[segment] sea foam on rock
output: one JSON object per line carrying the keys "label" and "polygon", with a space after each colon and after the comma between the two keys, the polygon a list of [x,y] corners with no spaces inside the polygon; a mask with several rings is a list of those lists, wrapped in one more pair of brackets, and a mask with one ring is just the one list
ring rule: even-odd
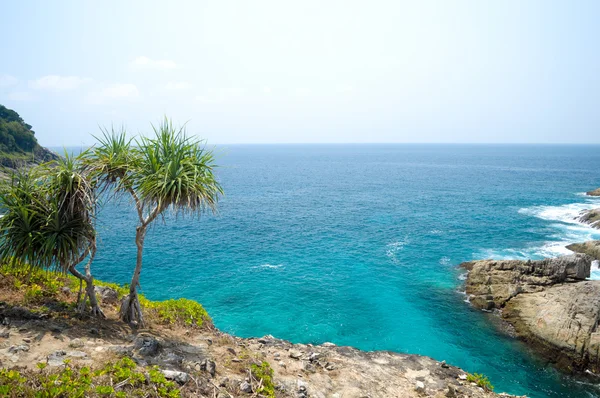
{"label": "sea foam on rock", "polygon": [[560,368],[569,371],[590,371],[596,373],[600,372],[600,333],[597,329],[600,318],[600,281],[585,281],[590,275],[592,258],[584,254],[575,254],[557,258],[534,261],[506,260],[485,260],[468,262],[460,265],[469,271],[466,282],[466,291],[474,307],[486,310],[500,309],[502,318],[514,326],[516,335],[527,342],[545,357]]}

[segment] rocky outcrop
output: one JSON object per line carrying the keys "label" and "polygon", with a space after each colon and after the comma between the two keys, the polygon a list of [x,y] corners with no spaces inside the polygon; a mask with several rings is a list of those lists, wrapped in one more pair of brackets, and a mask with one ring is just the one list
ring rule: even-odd
{"label": "rocky outcrop", "polygon": [[581,222],[589,225],[594,228],[600,229],[600,207],[595,209],[585,210],[580,213],[577,220]]}
{"label": "rocky outcrop", "polygon": [[596,374],[600,369],[600,333],[597,329],[600,315],[600,281],[585,281],[585,282],[557,285],[542,292],[526,294],[521,294],[509,301],[502,312],[503,318],[513,325],[517,334],[523,338],[546,357],[559,367],[571,371],[580,371],[588,369]]}
{"label": "rocky outcrop", "polygon": [[597,260],[600,260],[600,240],[595,241],[589,241],[582,243],[577,243],[566,246],[568,247],[566,248],[574,252],[581,253],[585,254]]}
{"label": "rocky outcrop", "polygon": [[550,286],[560,283],[572,281],[583,280],[590,276],[591,259],[585,255],[581,254],[573,254],[573,255],[552,259],[522,261],[518,260],[483,260],[464,263],[460,265],[469,271],[466,283],[466,292],[470,297],[471,303],[478,308],[488,310],[503,307],[507,301],[521,293],[530,293],[539,292]]}
{"label": "rocky outcrop", "polygon": [[586,193],[589,196],[600,196],[600,188],[593,190]]}
{"label": "rocky outcrop", "polygon": [[475,307],[486,310],[499,309],[502,317],[512,325],[517,336],[526,341],[546,358],[563,370],[600,372],[600,334],[597,330],[600,319],[600,281],[584,281],[589,276],[592,258],[584,254],[575,254],[558,258],[535,261],[505,260],[498,261],[494,260],[475,261],[462,264],[469,272],[466,282],[466,291]]}

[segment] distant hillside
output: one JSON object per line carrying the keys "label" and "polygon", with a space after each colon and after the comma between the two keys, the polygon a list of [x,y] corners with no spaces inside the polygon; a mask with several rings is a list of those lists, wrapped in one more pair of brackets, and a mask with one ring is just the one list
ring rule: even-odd
{"label": "distant hillside", "polygon": [[6,172],[6,169],[15,169],[19,167],[35,164],[57,159],[57,155],[45,148],[41,147],[38,143],[31,125],[27,124],[15,111],[0,105],[0,171]]}

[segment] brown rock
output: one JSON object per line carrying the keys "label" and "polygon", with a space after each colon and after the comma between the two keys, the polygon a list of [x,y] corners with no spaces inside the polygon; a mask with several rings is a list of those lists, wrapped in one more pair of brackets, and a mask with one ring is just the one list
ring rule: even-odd
{"label": "brown rock", "polygon": [[586,193],[587,195],[592,196],[600,196],[600,188],[593,190]]}
{"label": "brown rock", "polygon": [[581,222],[589,225],[594,228],[600,229],[600,207],[595,209],[585,210],[580,213],[577,220]]}
{"label": "brown rock", "polygon": [[550,360],[561,368],[570,371],[583,371],[587,369],[595,373],[600,371],[600,333],[597,328],[600,317],[600,281],[587,281],[578,283],[557,285],[541,292],[521,294],[507,302],[501,315],[513,325],[518,336],[528,342]]}
{"label": "brown rock", "polygon": [[579,253],[587,254],[597,260],[600,260],[600,240],[595,241],[590,241],[582,243],[577,243],[566,246],[570,250]]}
{"label": "brown rock", "polygon": [[483,260],[464,263],[460,265],[469,271],[466,283],[466,292],[470,297],[471,303],[477,308],[489,310],[495,308],[502,308],[508,300],[521,293],[532,293],[539,292],[554,284],[585,279],[590,276],[591,258],[583,254],[575,254],[557,258],[532,261],[510,260]]}

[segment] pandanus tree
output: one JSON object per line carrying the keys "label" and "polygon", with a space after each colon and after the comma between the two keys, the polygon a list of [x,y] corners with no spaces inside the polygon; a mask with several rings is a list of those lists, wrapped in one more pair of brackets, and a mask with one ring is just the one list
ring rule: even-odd
{"label": "pandanus tree", "polygon": [[[79,309],[83,311],[89,299],[92,315],[105,316],[97,303],[90,266],[96,253],[96,233],[94,223],[96,207],[96,196],[94,188],[77,159],[66,153],[64,157],[55,162],[15,174],[10,183],[5,183],[0,191],[0,204],[5,212],[0,221],[0,256],[13,264],[18,262],[32,266],[64,272],[69,272],[86,284],[85,296],[81,298],[81,290],[78,298]],[[75,268],[87,258],[84,275]]]}
{"label": "pandanus tree", "polygon": [[183,215],[199,215],[207,211],[215,211],[219,197],[223,192],[214,174],[214,156],[212,151],[206,149],[203,141],[187,135],[185,127],[175,128],[170,120],[166,119],[153,128],[152,137],[142,137],[135,141],[135,145],[127,139],[125,131],[103,130],[103,136],[96,139],[100,142],[86,156],[87,167],[103,188],[110,187],[117,193],[125,193],[131,196],[138,217],[135,239],[137,249],[136,262],[130,285],[129,295],[125,297],[121,305],[120,313],[122,320],[143,325],[143,316],[138,296],[143,258],[144,242],[148,228],[156,219],[168,212]]}

